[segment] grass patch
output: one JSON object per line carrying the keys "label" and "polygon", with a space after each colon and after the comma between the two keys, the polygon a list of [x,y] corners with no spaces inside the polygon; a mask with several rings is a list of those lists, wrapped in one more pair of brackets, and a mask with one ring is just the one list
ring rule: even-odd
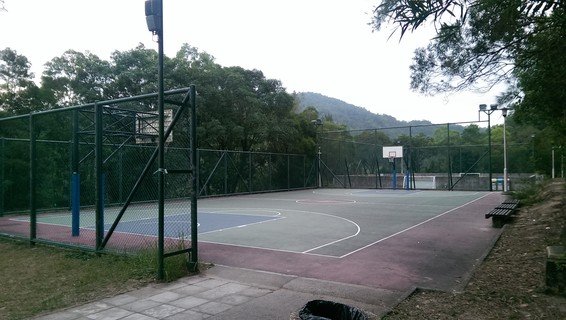
{"label": "grass patch", "polygon": [[[40,245],[31,246],[27,243],[0,238],[0,314],[0,319],[22,319],[43,313],[48,313],[55,310],[81,304],[132,290],[156,280],[156,252],[152,249],[133,256],[123,256],[106,254],[98,256],[94,254]],[[188,274],[185,255],[165,259],[166,280],[170,281]]]}
{"label": "grass patch", "polygon": [[521,206],[526,206],[533,205],[543,200],[541,196],[542,191],[548,186],[548,181],[539,182],[537,181],[530,181],[529,183],[525,183],[520,189],[512,191],[512,197],[521,201]]}

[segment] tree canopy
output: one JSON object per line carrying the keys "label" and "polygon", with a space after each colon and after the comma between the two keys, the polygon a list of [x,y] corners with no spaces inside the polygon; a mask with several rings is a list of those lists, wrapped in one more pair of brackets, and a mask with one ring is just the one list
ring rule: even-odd
{"label": "tree canopy", "polygon": [[563,144],[566,124],[566,115],[563,101],[566,84],[566,61],[563,56],[566,43],[566,15],[563,1],[543,0],[449,0],[445,1],[384,0],[375,8],[372,23],[375,30],[379,30],[386,22],[394,25],[401,38],[408,32],[412,32],[430,23],[436,28],[436,34],[427,47],[416,49],[411,68],[411,87],[415,90],[428,94],[469,89],[488,89],[499,83],[508,83],[509,90],[500,96],[499,102],[515,109],[517,120],[539,127],[552,130],[555,144]]}
{"label": "tree canopy", "polygon": [[[244,69],[240,67],[224,67],[215,63],[214,57],[185,43],[173,58],[165,57],[166,88],[184,87],[192,83],[198,87],[199,97],[199,139],[201,148],[255,151],[268,150],[273,152],[312,153],[315,139],[314,126],[309,122],[319,116],[315,111],[294,114],[295,102],[293,95],[287,93],[279,80],[267,79],[261,71]],[[109,60],[102,59],[92,53],[70,50],[46,63],[39,86],[34,83],[34,76],[30,71],[31,64],[26,57],[9,48],[0,51],[0,111],[6,115],[17,115],[36,111],[155,92],[157,82],[155,68],[157,61],[157,52],[140,45],[132,50],[114,52]]]}

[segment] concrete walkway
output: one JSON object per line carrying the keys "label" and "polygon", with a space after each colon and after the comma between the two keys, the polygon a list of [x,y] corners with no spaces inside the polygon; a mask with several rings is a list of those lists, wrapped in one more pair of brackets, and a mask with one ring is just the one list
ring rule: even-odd
{"label": "concrete walkway", "polygon": [[290,315],[297,312],[308,301],[318,299],[329,300],[353,306],[380,316],[406,296],[407,292],[394,291],[304,278],[273,273],[220,266],[216,266],[197,276],[183,278],[171,283],[161,284],[153,284],[141,289],[37,318],[42,320],[53,319],[102,319],[106,320],[121,319],[125,320],[178,319],[190,320],[195,319],[289,319]]}

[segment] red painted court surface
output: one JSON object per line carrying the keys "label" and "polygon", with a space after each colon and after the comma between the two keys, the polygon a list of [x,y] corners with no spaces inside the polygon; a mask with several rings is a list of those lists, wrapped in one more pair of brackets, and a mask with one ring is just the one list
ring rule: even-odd
{"label": "red painted court surface", "polygon": [[[494,229],[484,215],[503,201],[505,196],[495,192],[428,191],[329,189],[307,190],[203,199],[198,200],[199,260],[216,264],[393,290],[406,290],[416,286],[444,290],[460,289],[500,235],[502,229]],[[118,248],[133,248],[149,241],[155,241],[157,232],[157,204],[131,205],[129,213],[118,225],[108,245],[119,244]],[[94,210],[81,210],[80,237],[71,237],[71,216],[69,211],[46,213],[38,216],[37,238],[94,246]],[[179,235],[190,236],[190,203],[181,199],[166,204],[165,226],[167,241],[174,244]],[[0,219],[0,232],[26,236],[30,229],[28,216],[5,216]],[[105,208],[105,233],[109,228],[120,208]]]}
{"label": "red painted court surface", "polygon": [[503,201],[504,195],[492,192],[373,190],[331,189],[309,190],[199,200],[199,211],[274,216],[278,217],[252,224],[200,233],[199,238],[200,259],[217,264],[394,290],[406,290],[415,286],[445,290],[460,289],[500,235],[501,229],[494,229],[484,215]]}

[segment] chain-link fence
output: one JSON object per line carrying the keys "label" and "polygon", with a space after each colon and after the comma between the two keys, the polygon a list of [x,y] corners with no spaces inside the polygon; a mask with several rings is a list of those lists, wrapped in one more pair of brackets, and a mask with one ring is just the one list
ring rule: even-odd
{"label": "chain-link fence", "polygon": [[[191,198],[194,191],[200,197],[299,189],[315,186],[316,172],[314,159],[305,155],[197,149],[194,154],[190,139],[194,133],[187,101],[188,88],[166,92],[165,120],[166,132],[164,159],[165,169],[158,168],[158,117],[155,94],[58,109],[22,116],[0,119],[0,234],[29,238],[33,242],[47,242],[99,251],[106,250],[127,252],[157,248],[159,235],[163,233],[165,254],[186,250],[190,247],[192,216]],[[161,225],[159,211],[159,170],[164,170],[164,217]],[[198,171],[198,180],[191,181]],[[197,170],[193,170],[192,157]]]}
{"label": "chain-link fence", "polygon": [[199,197],[210,196],[277,191],[285,191],[313,187],[315,183],[315,175],[313,159],[304,155],[255,152],[230,151],[198,149],[199,167]]}
{"label": "chain-link fence", "polygon": [[[427,125],[361,130],[341,131],[319,131],[320,161],[320,179],[323,187],[364,188],[428,189],[459,190],[503,190],[503,144],[502,137],[493,135],[492,130],[484,129],[479,126],[483,121],[451,124]],[[507,137],[507,153],[512,162],[509,172],[510,185],[518,187],[533,177],[533,167],[530,145],[511,140]],[[390,157],[383,153],[383,148],[395,146],[402,148],[402,156]]]}
{"label": "chain-link fence", "polygon": [[[109,249],[119,251],[155,247],[157,222],[157,180],[155,176],[158,130],[158,115],[155,109],[156,94],[140,96],[35,113],[0,120],[0,233],[28,237],[33,242],[49,242],[100,250]],[[179,174],[168,175],[167,199],[188,199],[191,191],[189,180],[189,112],[181,112],[185,105],[183,97],[189,92],[187,88],[167,92],[167,126],[176,118],[177,124],[170,134],[165,155],[168,165],[184,167]],[[180,215],[180,219],[169,219],[166,229],[167,239],[177,239],[188,232],[190,205],[188,200],[184,202],[169,202],[166,208],[168,216]],[[171,246],[176,245],[176,240],[170,240]]]}

